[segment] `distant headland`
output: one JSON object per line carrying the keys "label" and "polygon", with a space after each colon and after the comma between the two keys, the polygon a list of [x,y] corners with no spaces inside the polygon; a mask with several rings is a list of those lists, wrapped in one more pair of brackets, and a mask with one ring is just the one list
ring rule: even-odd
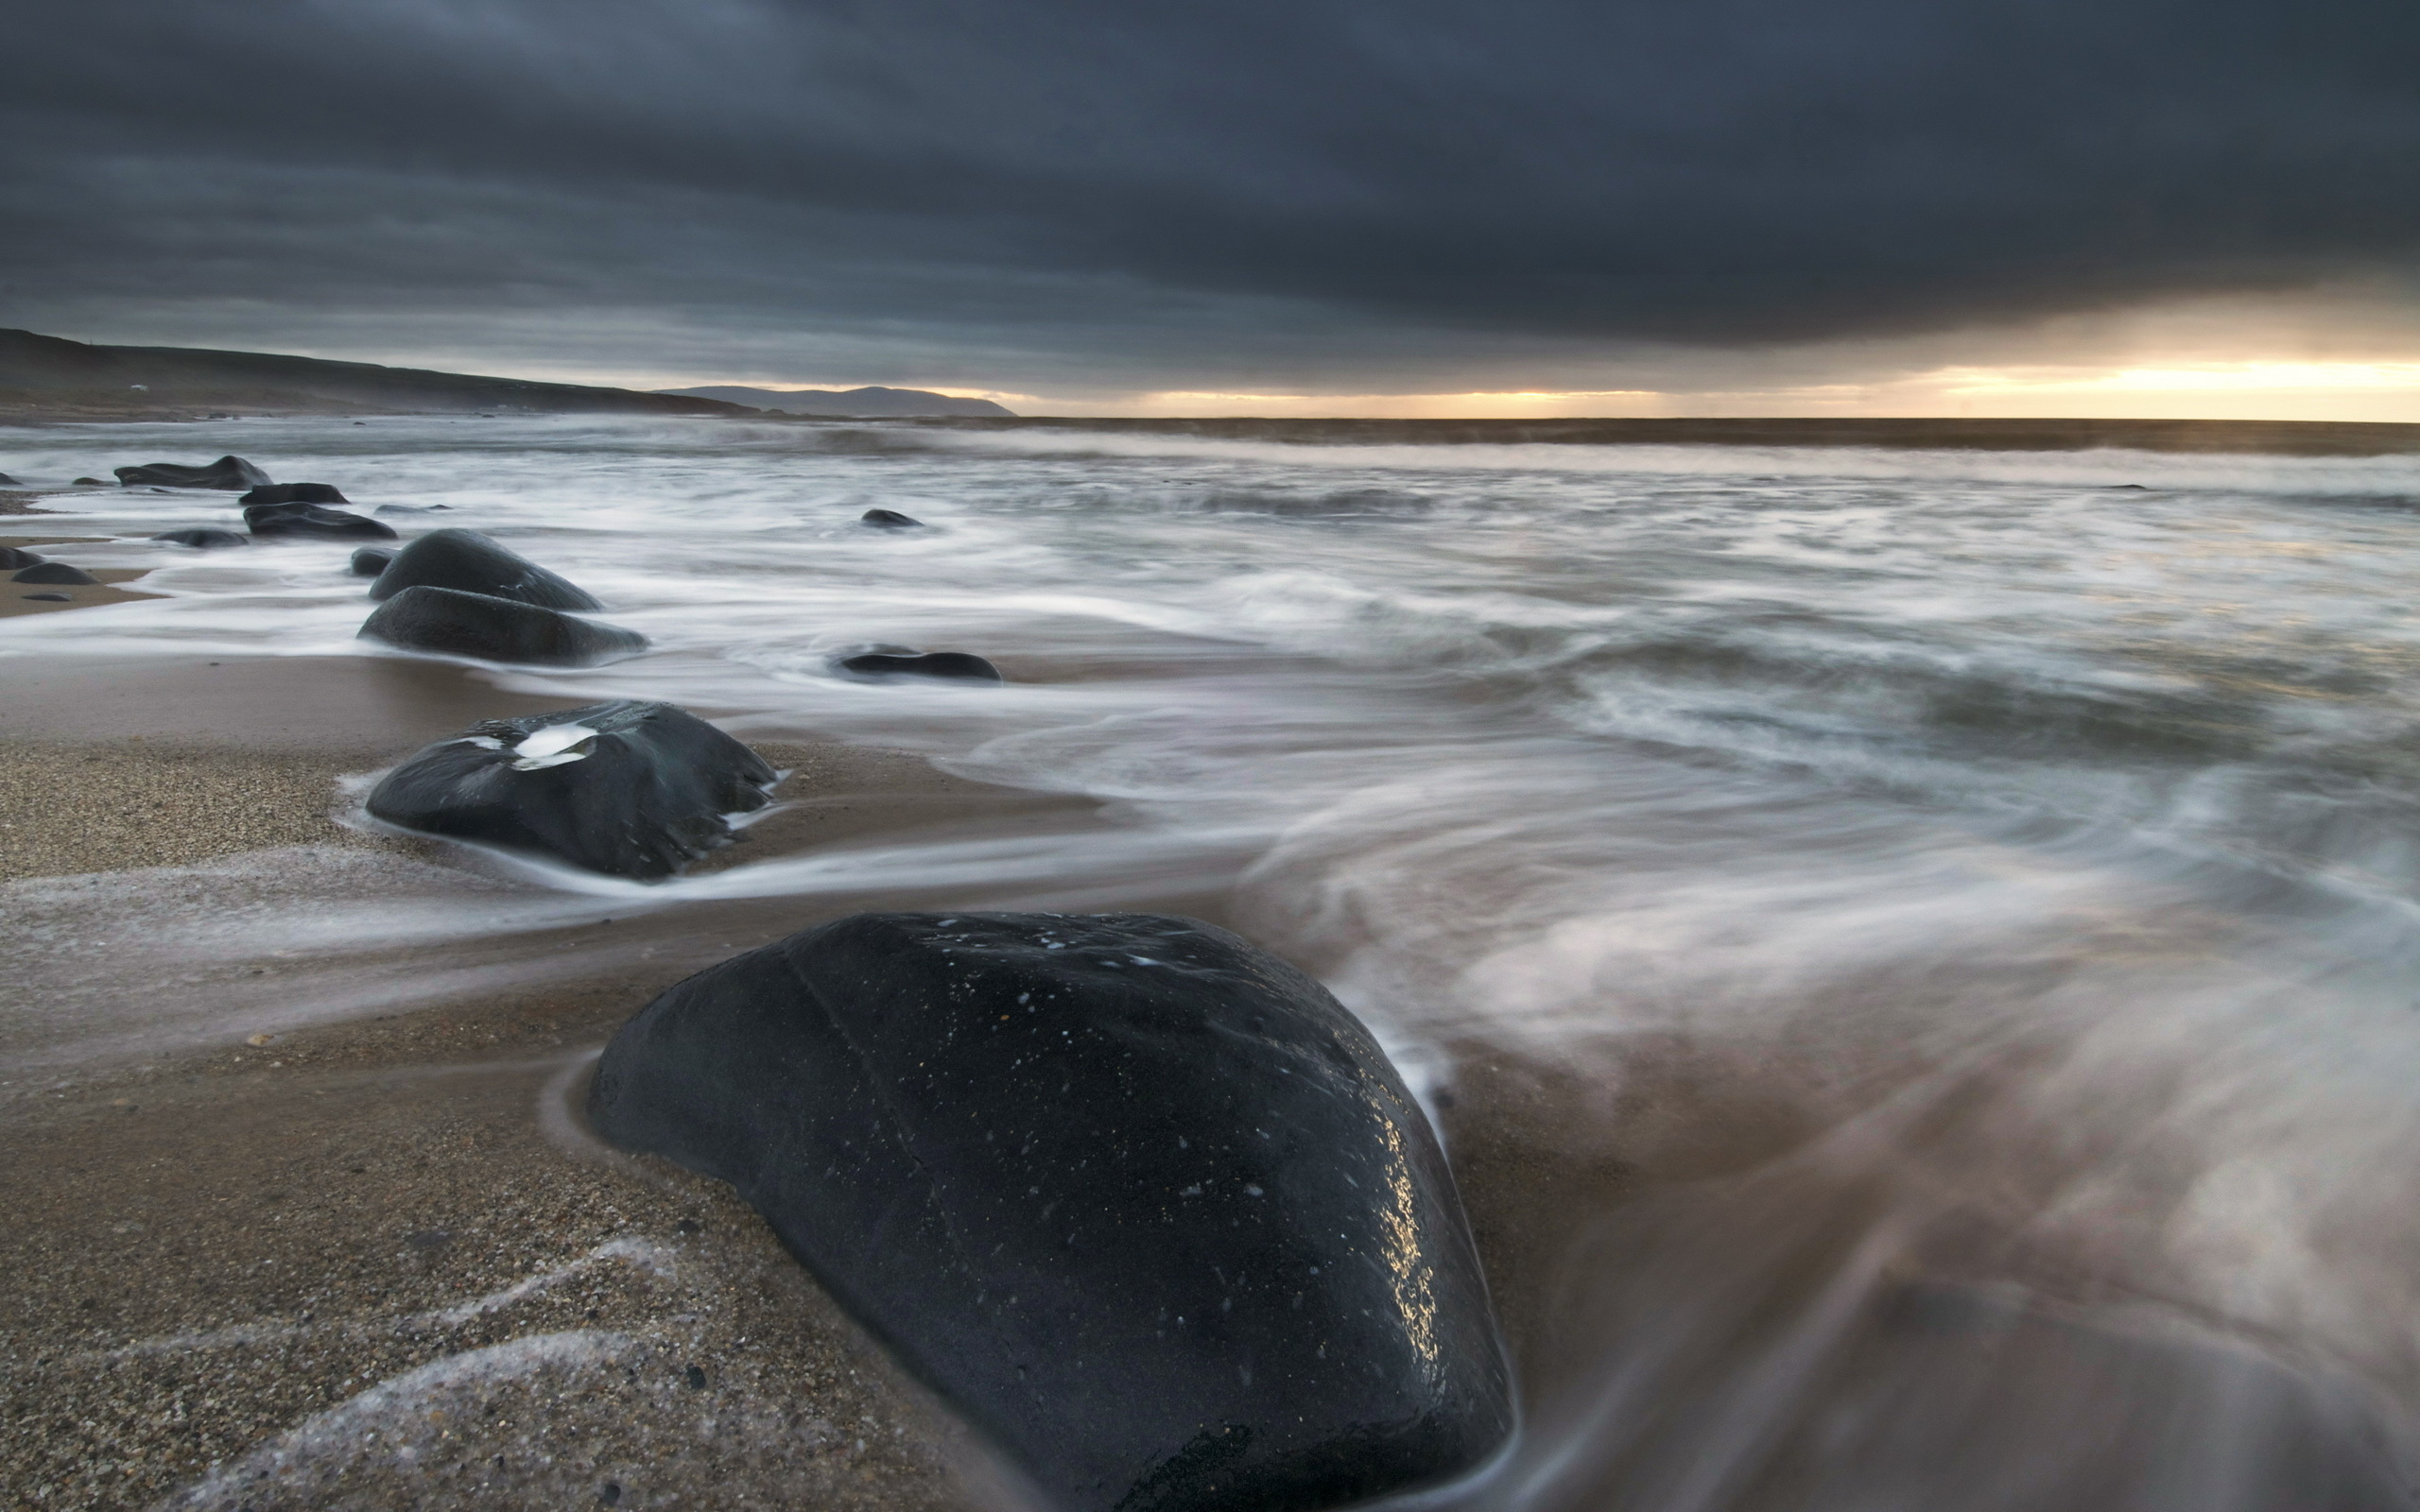
{"label": "distant headland", "polygon": [[925,390],[867,387],[848,390],[778,389],[737,386],[704,386],[655,391],[661,394],[707,399],[797,416],[815,418],[931,418],[953,417],[1014,418],[1015,413],[991,401],[952,396]]}

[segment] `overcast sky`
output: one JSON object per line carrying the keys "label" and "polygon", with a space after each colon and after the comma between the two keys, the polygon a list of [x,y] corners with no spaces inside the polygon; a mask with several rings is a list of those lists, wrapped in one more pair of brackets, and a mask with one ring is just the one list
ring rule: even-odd
{"label": "overcast sky", "polygon": [[1616,412],[1643,392],[1786,410],[1981,371],[1980,387],[2097,381],[2094,369],[2240,362],[2365,364],[2384,387],[2420,358],[2420,8],[2378,0],[1236,0],[1222,3],[895,0],[78,0],[12,19],[0,154],[10,180],[0,322],[93,340],[224,346],[643,383],[896,384],[1044,397],[1068,408],[1167,404],[1167,396],[1385,396],[1580,390],[1579,411]]}

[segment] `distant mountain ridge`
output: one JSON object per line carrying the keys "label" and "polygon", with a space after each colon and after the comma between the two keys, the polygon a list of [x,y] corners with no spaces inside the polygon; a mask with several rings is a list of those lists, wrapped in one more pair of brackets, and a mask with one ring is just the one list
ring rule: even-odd
{"label": "distant mountain ridge", "polygon": [[664,395],[619,388],[517,380],[276,354],[199,349],[93,345],[15,329],[0,329],[0,413],[35,417],[182,419],[195,410],[257,414],[582,412],[740,416],[750,407],[703,397]]}
{"label": "distant mountain ridge", "polygon": [[991,401],[955,397],[929,391],[870,387],[842,391],[805,389],[787,390],[736,386],[704,386],[655,391],[665,395],[707,399],[799,415],[819,415],[850,418],[1015,417],[1013,412]]}

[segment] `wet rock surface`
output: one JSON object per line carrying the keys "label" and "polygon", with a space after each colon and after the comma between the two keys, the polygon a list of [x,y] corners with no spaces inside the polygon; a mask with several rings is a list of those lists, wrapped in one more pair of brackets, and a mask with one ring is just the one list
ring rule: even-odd
{"label": "wet rock surface", "polygon": [[604,607],[595,597],[565,579],[478,532],[460,528],[444,528],[422,536],[402,549],[370,592],[373,599],[384,600],[410,587],[424,586],[479,593],[556,610],[596,610]]}
{"label": "wet rock surface", "polygon": [[112,470],[121,485],[244,490],[270,485],[272,480],[263,470],[245,459],[229,454],[212,463],[197,466],[164,462],[124,466]]}
{"label": "wet rock surface", "polygon": [[250,545],[249,538],[240,533],[216,527],[189,527],[161,533],[149,538],[155,541],[204,550],[224,549]]}
{"label": "wet rock surface", "polygon": [[1221,929],[1164,915],[890,915],[846,918],[722,963],[671,988],[620,1031],[601,1060],[588,1109],[602,1135],[732,1182],[837,1297],[1018,1460],[1052,1502],[1074,1512],[1274,1512],[1341,1504],[1449,1476],[1483,1461],[1511,1429],[1506,1366],[1453,1181],[1424,1116],[1368,1032],[1316,982]]}
{"label": "wet rock surface", "polygon": [[762,808],[777,773],[740,742],[668,703],[622,700],[553,713],[483,722],[453,740],[427,747],[396,768],[372,790],[366,806],[373,816],[406,829],[542,853],[588,869],[644,880],[659,879],[732,839],[724,816]]}
{"label": "wet rock surface", "polygon": [[377,547],[361,547],[353,552],[349,564],[349,571],[353,576],[367,578],[375,578],[381,576],[391,563],[397,554],[392,549]]}
{"label": "wet rock surface", "polygon": [[860,524],[873,528],[893,529],[924,528],[925,523],[900,512],[879,507],[867,509],[860,518]]}
{"label": "wet rock surface", "polygon": [[841,670],[855,677],[875,679],[908,678],[1000,682],[1004,680],[995,667],[984,658],[962,652],[905,653],[873,652],[843,658],[838,664]]}
{"label": "wet rock surface", "polygon": [[62,562],[43,560],[13,573],[11,580],[19,583],[47,585],[95,585],[99,580],[84,571]]}
{"label": "wet rock surface", "polygon": [[351,502],[335,486],[315,482],[266,484],[252,488],[238,502],[244,505],[303,503],[324,505],[343,505]]}
{"label": "wet rock surface", "polygon": [[589,665],[646,649],[646,636],[618,627],[581,620],[557,610],[487,595],[440,588],[412,587],[391,596],[365,621],[358,634],[407,649],[513,663],[568,665]]}
{"label": "wet rock surface", "polygon": [[307,503],[248,505],[244,510],[246,523],[255,536],[343,539],[354,538],[397,539],[397,533],[389,526],[368,517]]}
{"label": "wet rock surface", "polygon": [[41,564],[49,559],[37,553],[18,547],[0,546],[0,571],[16,571]]}

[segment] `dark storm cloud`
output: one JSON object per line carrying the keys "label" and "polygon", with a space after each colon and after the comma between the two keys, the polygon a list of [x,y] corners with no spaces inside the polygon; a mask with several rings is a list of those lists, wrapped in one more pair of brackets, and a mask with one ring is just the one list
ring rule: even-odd
{"label": "dark storm cloud", "polygon": [[413,313],[566,302],[727,330],[764,325],[902,336],[956,329],[1002,354],[1143,372],[1357,368],[1377,332],[1437,361],[1578,339],[1752,343],[1893,334],[2176,294],[2275,287],[2406,266],[2420,242],[2420,11],[2342,0],[1377,0],[1172,6],[1074,0],[786,4],[765,0],[255,0],[240,5],[96,0],[17,20],[5,146],[18,214],[1,293],[30,308],[173,307],[181,299]]}

